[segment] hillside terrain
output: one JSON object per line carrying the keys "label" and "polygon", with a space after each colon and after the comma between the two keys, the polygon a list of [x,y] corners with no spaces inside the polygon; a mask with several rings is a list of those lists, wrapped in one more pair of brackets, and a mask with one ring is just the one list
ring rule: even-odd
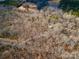
{"label": "hillside terrain", "polygon": [[68,13],[64,12],[60,9],[59,10],[56,6],[58,5],[49,4],[49,5],[44,7],[43,9],[39,10],[38,9],[36,5],[31,3],[32,4],[28,3],[26,3],[21,6],[17,8],[13,6],[12,5],[9,9],[9,7],[5,9],[5,8],[0,9],[0,59],[77,59],[79,58],[78,54],[79,56],[79,17],[76,16],[71,14],[72,13]]}

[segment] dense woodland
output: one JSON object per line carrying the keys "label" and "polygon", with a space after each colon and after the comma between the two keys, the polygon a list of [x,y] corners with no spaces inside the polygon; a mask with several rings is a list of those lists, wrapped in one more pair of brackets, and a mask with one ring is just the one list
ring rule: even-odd
{"label": "dense woodland", "polygon": [[79,10],[79,0],[61,0],[60,3],[59,7],[60,7],[65,10],[73,10],[71,9],[75,10]]}

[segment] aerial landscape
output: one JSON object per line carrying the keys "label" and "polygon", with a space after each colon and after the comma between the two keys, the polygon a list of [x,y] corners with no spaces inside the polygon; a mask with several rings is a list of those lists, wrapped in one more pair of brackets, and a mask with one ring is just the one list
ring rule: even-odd
{"label": "aerial landscape", "polygon": [[79,59],[79,0],[0,0],[0,59]]}

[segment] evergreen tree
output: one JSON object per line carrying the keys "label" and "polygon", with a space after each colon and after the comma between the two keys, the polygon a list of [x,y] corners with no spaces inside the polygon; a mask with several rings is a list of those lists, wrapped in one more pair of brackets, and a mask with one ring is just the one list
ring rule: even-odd
{"label": "evergreen tree", "polygon": [[61,0],[60,3],[59,8],[63,8],[62,9],[67,11],[71,10],[75,11],[79,10],[79,0]]}

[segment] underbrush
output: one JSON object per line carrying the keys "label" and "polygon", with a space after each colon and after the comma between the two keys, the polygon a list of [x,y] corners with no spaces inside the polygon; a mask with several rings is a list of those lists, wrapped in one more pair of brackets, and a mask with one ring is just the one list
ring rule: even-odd
{"label": "underbrush", "polygon": [[[3,39],[1,42],[0,40],[0,44],[2,44],[0,48],[1,52],[2,50],[0,57],[4,58],[5,59],[6,59],[5,54],[10,55],[8,56],[10,57],[11,54],[12,58],[8,58],[9,59],[32,59],[30,58],[35,59],[74,59],[72,58],[79,54],[79,49],[78,51],[79,45],[79,18],[71,16],[67,14],[64,15],[62,11],[62,13],[59,11],[53,11],[49,9],[48,9],[41,12],[29,12],[29,11],[25,13],[17,11],[11,11],[14,13],[7,13],[3,15],[0,14],[1,15],[0,18],[0,33],[1,38],[5,39],[7,38],[14,39],[18,39],[14,41],[14,42],[16,43],[13,43],[10,45],[15,47],[13,48],[17,48],[16,49],[12,49],[13,47],[7,46],[3,46],[7,41],[7,39],[4,43]],[[8,54],[9,52],[8,48],[10,48],[13,53]],[[8,52],[5,53],[7,49],[8,51]],[[6,43],[8,44],[11,42]],[[19,41],[17,42],[16,42],[15,41]],[[74,56],[70,56],[73,55],[74,55]],[[70,57],[65,57],[68,56]],[[77,57],[79,57],[78,55]]]}
{"label": "underbrush", "polygon": [[18,39],[18,36],[16,35],[18,35],[16,31],[11,30],[11,28],[13,25],[12,20],[10,20],[11,15],[14,14],[15,14],[15,12],[10,10],[1,10],[0,13],[0,38],[8,38],[13,40],[14,39]]}
{"label": "underbrush", "polygon": [[12,33],[12,30],[11,33],[7,31],[2,31],[4,32],[0,33],[0,38],[7,38],[13,40],[17,40],[18,38],[17,34],[18,35],[17,33]]}

